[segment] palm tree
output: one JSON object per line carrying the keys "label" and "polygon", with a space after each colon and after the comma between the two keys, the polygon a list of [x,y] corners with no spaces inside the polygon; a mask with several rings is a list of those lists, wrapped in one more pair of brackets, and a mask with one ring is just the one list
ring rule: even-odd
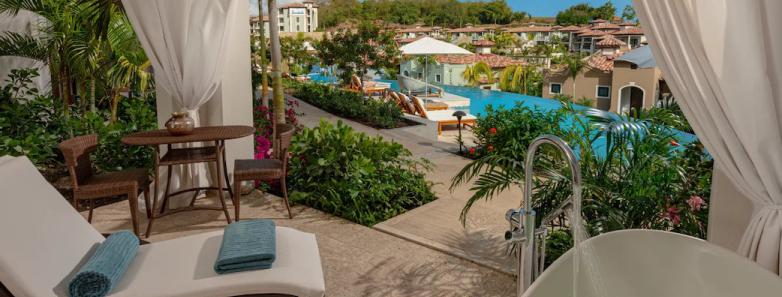
{"label": "palm tree", "polygon": [[469,85],[475,86],[479,85],[485,77],[487,83],[494,83],[494,74],[490,66],[482,61],[471,66],[467,66],[464,71],[462,75]]}
{"label": "palm tree", "polygon": [[[115,1],[95,0],[76,1],[70,0],[0,0],[0,14],[17,15],[19,11],[24,10],[32,12],[46,20],[39,29],[39,34],[34,37],[5,31],[0,37],[0,56],[16,56],[30,58],[46,64],[50,70],[53,94],[62,99],[64,104],[64,111],[67,115],[69,105],[73,102],[75,93],[72,89],[79,69],[74,69],[73,65],[82,65],[73,62],[81,57],[91,61],[92,65],[85,65],[87,69],[99,64],[101,41],[108,33],[109,20],[113,12],[117,11]],[[89,24],[89,29],[85,31],[85,24]],[[86,51],[86,46],[93,49]]]}
{"label": "palm tree", "polygon": [[500,76],[499,86],[501,90],[511,92],[516,92],[529,95],[539,96],[541,78],[540,73],[534,67],[525,67],[521,65],[514,65],[506,67],[501,73]]}
{"label": "palm tree", "polygon": [[[268,0],[268,8],[270,24],[271,63],[272,67],[271,73],[273,81],[273,98],[272,102],[273,108],[272,124],[273,129],[272,138],[276,138],[277,128],[277,124],[282,124],[286,123],[285,114],[284,96],[282,87],[281,64],[281,46],[279,33],[278,14],[276,0]],[[273,151],[278,152],[279,150],[277,141],[272,141],[273,145]]]}
{"label": "palm tree", "polygon": [[149,71],[151,63],[145,54],[125,13],[117,13],[112,16],[112,23],[108,32],[108,42],[113,53],[107,73],[107,83],[110,88],[111,104],[111,121],[116,123],[117,117],[117,109],[122,96],[119,94],[124,90],[130,90],[129,94],[132,94],[133,87],[140,92],[145,92],[153,81],[152,75]]}
{"label": "palm tree", "polygon": [[576,79],[578,75],[583,69],[586,65],[586,63],[579,54],[573,54],[571,55],[567,55],[563,60],[568,69],[568,75],[572,78],[573,82],[573,98],[576,98]]}
{"label": "palm tree", "polygon": [[261,71],[261,80],[262,84],[261,97],[261,102],[262,106],[268,107],[269,104],[268,99],[269,86],[268,81],[268,76],[266,70],[267,61],[266,60],[266,45],[265,28],[263,18],[263,9],[262,4],[263,0],[257,0],[259,15],[259,21],[260,25],[259,34],[259,64]]}

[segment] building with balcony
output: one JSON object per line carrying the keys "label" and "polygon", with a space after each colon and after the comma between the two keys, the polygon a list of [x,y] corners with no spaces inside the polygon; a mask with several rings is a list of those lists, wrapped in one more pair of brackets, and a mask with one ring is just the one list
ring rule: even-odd
{"label": "building with balcony", "polygon": [[[292,3],[284,5],[278,7],[278,23],[280,32],[313,32],[317,31],[318,25],[318,6],[313,0],[306,0],[300,3]],[[257,15],[250,17],[250,30],[253,35],[259,34],[259,30],[263,28],[265,36],[269,36],[269,16],[264,14],[262,23]]]}

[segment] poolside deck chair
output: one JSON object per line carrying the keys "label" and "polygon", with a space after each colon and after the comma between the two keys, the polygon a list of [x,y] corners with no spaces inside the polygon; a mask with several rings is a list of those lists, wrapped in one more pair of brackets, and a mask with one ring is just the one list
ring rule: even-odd
{"label": "poolside deck chair", "polygon": [[[429,111],[425,109],[421,99],[413,95],[411,98],[416,110],[420,116],[429,120],[436,122],[438,126],[438,135],[441,135],[443,126],[448,125],[457,125],[459,122],[457,118],[453,114],[456,110],[449,109],[443,110],[437,110]],[[463,125],[474,126],[477,118],[471,114],[467,114],[466,116],[462,117],[461,122]]]}
{"label": "poolside deck chair", "polygon": [[[0,198],[0,273],[0,282],[15,296],[68,296],[67,287],[72,276],[104,239],[44,178],[26,157],[0,157],[0,190],[4,193]],[[136,257],[121,281],[108,296],[193,296],[197,297],[218,296],[283,296],[320,297],[324,295],[325,288],[319,252],[314,235],[283,227],[277,227],[276,260],[271,269],[218,275],[212,270],[222,239],[222,231],[208,232],[140,246]]]}
{"label": "poolside deck chair", "polygon": [[427,97],[442,97],[444,90],[439,87],[414,78],[402,75],[398,75],[397,78],[401,91],[409,95],[413,95],[418,96],[423,95],[427,95]]}
{"label": "poolside deck chair", "polygon": [[[376,95],[385,96],[386,92],[390,91],[390,84],[368,81],[364,82],[363,89],[365,95]],[[356,92],[360,92],[362,87],[362,81],[360,77],[356,75],[351,76],[351,83],[349,89]]]}
{"label": "poolside deck chair", "polygon": [[409,102],[404,95],[393,91],[392,90],[389,94],[391,98],[404,113],[415,115],[416,113],[415,108],[411,105],[413,104]]}

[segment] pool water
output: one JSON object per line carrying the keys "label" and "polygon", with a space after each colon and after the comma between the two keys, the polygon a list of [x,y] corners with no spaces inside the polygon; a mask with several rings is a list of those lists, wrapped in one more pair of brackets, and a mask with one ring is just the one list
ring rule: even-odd
{"label": "pool water", "polygon": [[[472,87],[466,87],[443,85],[437,85],[443,88],[445,92],[471,99],[469,108],[465,110],[474,115],[479,116],[485,113],[487,106],[491,105],[494,109],[501,108],[511,108],[517,104],[542,111],[552,111],[561,108],[560,102],[556,100],[539,97],[507,92],[492,90],[488,90]],[[697,137],[692,134],[676,130],[675,136],[680,144],[687,144],[696,141]],[[314,73],[309,75],[312,81],[323,83],[333,83],[338,80],[334,77]],[[392,80],[374,79],[377,81],[390,83],[392,89],[399,91],[398,81]],[[564,128],[571,128],[574,124],[572,118],[566,118],[559,124]],[[599,150],[605,146],[605,139],[597,139],[593,144],[594,149]],[[582,110],[590,109],[591,108],[579,105],[574,105],[574,108]]]}

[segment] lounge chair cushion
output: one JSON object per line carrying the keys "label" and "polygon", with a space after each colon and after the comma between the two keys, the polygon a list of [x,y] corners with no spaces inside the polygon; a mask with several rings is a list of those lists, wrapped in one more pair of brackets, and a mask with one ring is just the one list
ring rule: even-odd
{"label": "lounge chair cushion", "polygon": [[17,157],[0,163],[0,206],[0,259],[0,280],[8,290],[16,296],[67,296],[67,286],[77,268],[81,266],[93,249],[104,240],[103,236],[90,225],[44,178],[27,157]]}
{"label": "lounge chair cushion", "polygon": [[285,227],[276,227],[276,258],[272,269],[240,272],[220,275],[214,272],[213,267],[216,260],[222,240],[223,231],[208,232],[140,246],[138,255],[124,277],[111,296],[175,296],[207,297],[281,293],[304,297],[318,297],[323,296],[325,288],[319,253],[314,235]]}
{"label": "lounge chair cushion", "polygon": [[[0,281],[14,296],[67,296],[67,283],[104,238],[49,184],[26,157],[0,159],[0,204]],[[196,297],[217,296],[233,296],[272,293],[294,295],[304,297],[323,296],[325,288],[319,252],[314,235],[283,227],[276,227],[276,259],[272,269],[221,275],[216,274],[213,269],[222,239],[223,230],[203,233],[141,246],[135,259],[110,296],[192,296]]]}
{"label": "lounge chair cushion", "polygon": [[[447,109],[449,110],[442,110],[426,111],[427,119],[437,122],[446,121],[456,121],[457,119],[453,114],[457,110],[453,110]],[[476,117],[470,114],[466,114],[468,115],[462,117],[462,121],[476,120]]]}

